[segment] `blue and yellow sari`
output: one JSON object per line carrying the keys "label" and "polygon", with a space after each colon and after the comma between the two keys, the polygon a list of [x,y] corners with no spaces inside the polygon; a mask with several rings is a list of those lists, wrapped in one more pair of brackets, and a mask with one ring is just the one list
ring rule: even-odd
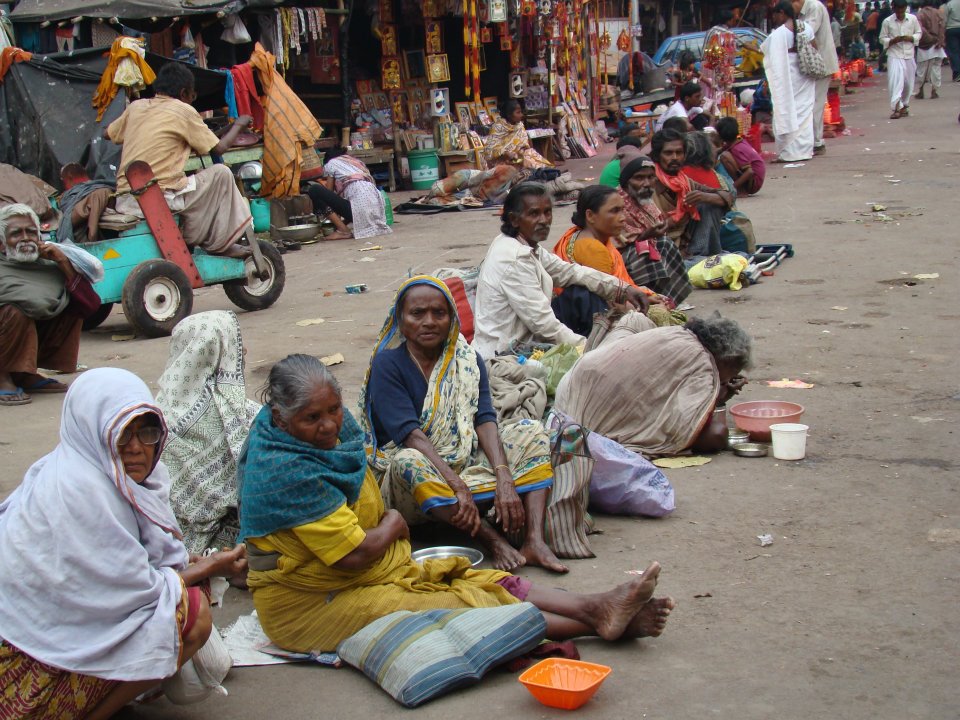
{"label": "blue and yellow sari", "polygon": [[[437,278],[423,275],[410,278],[399,289],[374,349],[360,395],[360,417],[364,431],[368,463],[375,473],[388,506],[398,509],[409,522],[423,521],[425,513],[433,508],[456,503],[454,493],[431,462],[419,451],[390,442],[381,446],[376,437],[369,386],[373,361],[380,352],[400,346],[404,340],[399,330],[399,310],[404,294],[413,287],[425,285],[436,289],[444,295],[451,309],[450,329],[439,359],[427,381],[427,391],[419,421],[420,428],[433,444],[440,456],[466,483],[477,502],[494,499],[496,476],[486,456],[479,448],[474,421],[479,406],[480,376],[477,352],[462,338],[455,302],[446,285]],[[553,472],[549,457],[549,439],[541,423],[527,419],[498,429],[518,494],[548,487],[553,483]]]}

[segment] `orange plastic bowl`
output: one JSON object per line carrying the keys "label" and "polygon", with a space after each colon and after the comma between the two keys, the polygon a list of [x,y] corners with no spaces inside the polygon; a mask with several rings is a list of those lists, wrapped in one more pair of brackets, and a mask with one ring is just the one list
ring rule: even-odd
{"label": "orange plastic bowl", "polygon": [[771,438],[770,425],[778,423],[797,423],[804,412],[804,407],[796,403],[781,401],[750,401],[738,403],[730,408],[730,412],[738,429],[749,432],[751,439],[757,441],[769,442]]}
{"label": "orange plastic bowl", "polygon": [[577,709],[591,698],[611,671],[611,667],[581,661],[559,658],[549,658],[536,664],[520,675],[519,680],[538,701],[547,706],[570,710]]}

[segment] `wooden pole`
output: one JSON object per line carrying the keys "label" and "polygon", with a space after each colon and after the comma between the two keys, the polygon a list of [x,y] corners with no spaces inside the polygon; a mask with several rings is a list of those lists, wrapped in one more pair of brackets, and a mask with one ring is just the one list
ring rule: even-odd
{"label": "wooden pole", "polygon": [[345,15],[340,25],[340,53],[342,101],[342,108],[344,127],[349,129],[351,120],[351,103],[349,85],[349,68],[348,64],[349,52],[349,32],[353,14],[354,4],[353,0],[339,0],[347,5]]}

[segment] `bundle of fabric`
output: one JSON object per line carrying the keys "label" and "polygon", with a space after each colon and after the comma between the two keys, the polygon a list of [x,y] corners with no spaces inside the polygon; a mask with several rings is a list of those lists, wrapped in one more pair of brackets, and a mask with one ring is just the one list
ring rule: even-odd
{"label": "bundle of fabric", "polygon": [[92,103],[98,112],[97,121],[102,120],[104,113],[116,96],[120,86],[141,89],[154,82],[156,75],[145,60],[145,52],[142,38],[120,37],[112,44],[107,65],[103,73]]}
{"label": "bundle of fabric", "polygon": [[540,420],[543,416],[548,400],[546,384],[543,380],[530,377],[515,356],[500,356],[486,360],[492,401],[501,423],[508,423],[520,419]]}
{"label": "bundle of fabric", "polygon": [[28,61],[32,58],[32,53],[26,51],[15,47],[4,47],[0,53],[0,83],[3,82],[4,77],[12,64]]}
{"label": "bundle of fabric", "polygon": [[299,194],[303,146],[313,146],[323,133],[320,125],[304,104],[289,87],[276,69],[276,58],[257,43],[249,63],[257,72],[263,92],[262,102],[264,113],[263,128],[264,144],[262,193],[265,197],[278,198]]}

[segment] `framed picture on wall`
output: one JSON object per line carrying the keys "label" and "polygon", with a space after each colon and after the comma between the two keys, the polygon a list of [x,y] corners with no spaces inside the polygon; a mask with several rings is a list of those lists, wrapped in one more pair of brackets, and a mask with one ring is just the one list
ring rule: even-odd
{"label": "framed picture on wall", "polygon": [[386,93],[382,92],[374,93],[375,106],[377,109],[384,110],[389,109],[390,105],[388,98]]}
{"label": "framed picture on wall", "polygon": [[439,54],[443,53],[443,27],[440,21],[434,20],[427,20],[424,25],[425,29],[425,51],[427,55]]}
{"label": "framed picture on wall", "polygon": [[425,55],[423,50],[409,50],[404,52],[403,58],[405,75],[408,80],[412,80],[426,77]]}
{"label": "framed picture on wall", "polygon": [[409,101],[408,107],[410,122],[415,124],[415,123],[419,122],[423,114],[422,109],[422,104],[418,101]]}
{"label": "framed picture on wall", "polygon": [[473,114],[469,103],[465,102],[457,102],[455,105],[457,118],[460,123],[465,129],[469,129],[473,122]]}
{"label": "framed picture on wall", "polygon": [[499,114],[498,109],[498,99],[494,96],[487,96],[489,97],[484,97],[482,101],[484,106],[488,113],[495,116]]}
{"label": "framed picture on wall", "polygon": [[450,73],[447,54],[439,54],[437,55],[427,55],[427,80],[431,83],[449,82],[450,78]]}
{"label": "framed picture on wall", "polygon": [[489,26],[480,28],[480,41],[483,43],[487,43],[492,42],[492,30]]}

